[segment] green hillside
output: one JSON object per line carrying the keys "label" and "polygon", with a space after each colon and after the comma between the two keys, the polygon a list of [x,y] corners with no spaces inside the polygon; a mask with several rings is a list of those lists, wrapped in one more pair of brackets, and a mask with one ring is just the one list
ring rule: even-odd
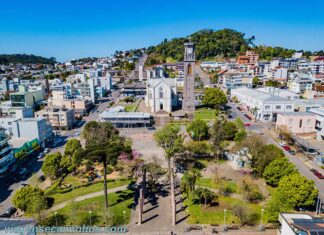
{"label": "green hillside", "polygon": [[56,61],[57,60],[53,57],[49,58],[45,58],[40,56],[23,54],[0,54],[0,64],[8,64],[12,63],[16,64],[20,63],[25,64],[39,64],[37,63],[44,64],[54,64]]}

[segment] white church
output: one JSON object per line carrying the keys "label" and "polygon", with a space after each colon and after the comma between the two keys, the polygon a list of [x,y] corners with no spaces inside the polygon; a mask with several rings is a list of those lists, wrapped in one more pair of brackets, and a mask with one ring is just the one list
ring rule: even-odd
{"label": "white church", "polygon": [[150,108],[152,113],[159,112],[157,111],[163,110],[167,112],[172,112],[173,108],[174,107],[178,106],[178,100],[176,82],[176,78],[150,78],[147,82],[146,87],[146,91],[145,102],[146,106]]}

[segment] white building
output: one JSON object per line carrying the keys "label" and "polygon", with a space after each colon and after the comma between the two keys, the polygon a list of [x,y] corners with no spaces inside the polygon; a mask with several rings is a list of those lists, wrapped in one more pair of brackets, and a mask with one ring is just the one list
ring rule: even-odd
{"label": "white building", "polygon": [[316,121],[315,128],[317,132],[317,140],[324,140],[324,109],[322,108],[313,108],[308,111],[316,115]]}
{"label": "white building", "polygon": [[277,235],[305,235],[312,234],[317,235],[324,234],[324,219],[314,218],[309,215],[305,214],[293,213],[280,213],[278,219],[279,225],[280,223],[277,233]]}
{"label": "white building", "polygon": [[299,94],[303,94],[304,92],[308,92],[312,90],[313,82],[310,78],[306,77],[299,77],[297,76],[288,81],[288,84],[289,90],[295,93]]}
{"label": "white building", "polygon": [[299,95],[295,93],[288,90],[272,87],[260,87],[262,88],[257,88],[256,90],[270,94],[282,97],[283,98],[285,98],[289,100],[299,100]]}
{"label": "white building", "polygon": [[6,137],[5,131],[4,129],[0,129],[0,175],[4,174],[9,168],[16,160],[14,156],[13,155],[12,147],[9,145],[7,135]]}
{"label": "white building", "polygon": [[233,72],[228,72],[223,75],[223,84],[225,88],[230,90],[243,87],[247,87],[251,88],[253,83],[253,77],[251,73],[243,72],[245,73]]}
{"label": "white building", "polygon": [[241,104],[243,108],[251,112],[254,116],[256,120],[265,121],[276,121],[277,113],[284,112],[294,112],[294,101],[278,96],[267,93],[260,91],[248,88],[239,88],[231,91],[231,98],[235,97]]}
{"label": "white building", "polygon": [[152,79],[148,79],[147,83],[145,100],[146,106],[150,108],[153,113],[158,111],[163,110],[170,113],[173,109],[174,106],[175,108],[178,104],[178,98],[177,93],[176,78],[150,78]]}

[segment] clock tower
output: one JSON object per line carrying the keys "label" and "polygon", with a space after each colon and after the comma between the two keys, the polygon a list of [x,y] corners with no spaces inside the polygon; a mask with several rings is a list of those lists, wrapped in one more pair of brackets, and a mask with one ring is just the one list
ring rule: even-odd
{"label": "clock tower", "polygon": [[195,50],[194,43],[191,42],[191,39],[190,42],[184,44],[185,48],[184,61],[184,86],[183,93],[182,106],[182,110],[185,112],[194,112],[195,110],[194,100],[195,96],[194,92],[195,78],[195,74],[194,70],[195,66]]}

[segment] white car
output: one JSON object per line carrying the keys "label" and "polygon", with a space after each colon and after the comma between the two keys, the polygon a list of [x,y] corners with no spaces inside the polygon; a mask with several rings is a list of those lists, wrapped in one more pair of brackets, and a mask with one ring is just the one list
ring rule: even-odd
{"label": "white car", "polygon": [[282,147],[287,145],[286,142],[283,141],[278,144]]}
{"label": "white car", "polygon": [[44,153],[40,153],[37,158],[40,159],[44,157],[46,155]]}
{"label": "white car", "polygon": [[45,148],[43,152],[45,154],[49,153],[50,151],[50,149],[49,148]]}

